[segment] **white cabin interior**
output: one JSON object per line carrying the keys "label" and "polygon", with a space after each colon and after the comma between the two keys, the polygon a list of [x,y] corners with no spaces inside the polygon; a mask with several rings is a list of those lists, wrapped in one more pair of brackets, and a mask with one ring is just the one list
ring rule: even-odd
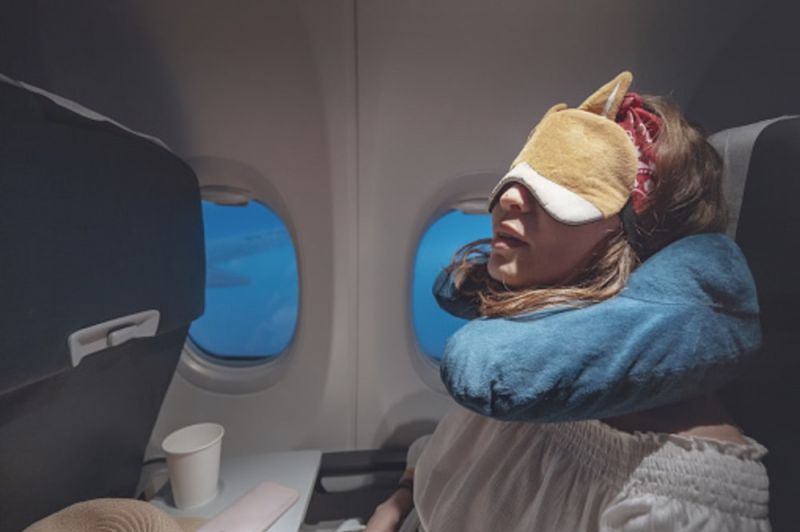
{"label": "white cabin interior", "polygon": [[437,364],[423,354],[414,334],[410,304],[414,259],[421,237],[432,222],[460,201],[482,199],[507,168],[531,128],[553,102],[578,104],[592,88],[623,70],[632,70],[638,92],[668,95],[709,132],[800,112],[800,42],[794,30],[797,7],[782,0],[641,1],[463,0],[358,1],[240,0],[100,1],[5,0],[0,5],[0,74],[62,96],[163,142],[195,171],[200,185],[244,189],[283,218],[295,245],[301,290],[295,336],[279,357],[241,368],[184,349],[152,432],[145,458],[159,457],[164,436],[183,426],[212,420],[226,427],[221,461],[254,454],[312,449],[324,452],[403,447],[432,430],[451,402],[439,380]]}

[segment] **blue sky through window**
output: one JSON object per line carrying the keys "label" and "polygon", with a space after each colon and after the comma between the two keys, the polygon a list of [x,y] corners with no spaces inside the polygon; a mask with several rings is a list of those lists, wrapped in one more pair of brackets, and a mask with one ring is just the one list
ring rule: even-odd
{"label": "blue sky through window", "polygon": [[224,358],[244,358],[248,359],[278,356],[293,339],[297,324],[299,297],[299,284],[295,249],[289,231],[281,219],[272,210],[257,202],[251,200],[247,206],[225,206],[203,201],[207,268],[205,312],[190,327],[190,337],[205,353]]}
{"label": "blue sky through window", "polygon": [[479,239],[491,237],[491,218],[489,214],[465,214],[459,211],[450,211],[433,223],[422,237],[415,259],[412,288],[412,307],[413,323],[418,342],[425,354],[437,361],[441,358],[447,339],[467,321],[452,316],[439,308],[432,294],[432,284],[442,268],[449,264],[454,253],[465,244]]}

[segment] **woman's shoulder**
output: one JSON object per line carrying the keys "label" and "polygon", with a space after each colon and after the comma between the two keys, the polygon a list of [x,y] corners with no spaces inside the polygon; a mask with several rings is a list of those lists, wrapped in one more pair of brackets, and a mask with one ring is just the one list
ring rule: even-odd
{"label": "woman's shoulder", "polygon": [[706,394],[679,403],[603,420],[611,427],[629,433],[646,432],[670,434],[688,438],[702,438],[743,445],[748,445],[749,441],[734,423],[723,403],[716,394]]}

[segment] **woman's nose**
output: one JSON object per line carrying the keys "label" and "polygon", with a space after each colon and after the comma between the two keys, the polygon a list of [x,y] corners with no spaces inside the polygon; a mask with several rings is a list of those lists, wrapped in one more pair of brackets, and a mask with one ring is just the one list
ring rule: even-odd
{"label": "woman's nose", "polygon": [[522,185],[518,183],[515,183],[506,188],[501,195],[499,199],[499,203],[502,208],[507,211],[513,211],[526,212],[530,211],[533,199],[531,196],[529,191]]}

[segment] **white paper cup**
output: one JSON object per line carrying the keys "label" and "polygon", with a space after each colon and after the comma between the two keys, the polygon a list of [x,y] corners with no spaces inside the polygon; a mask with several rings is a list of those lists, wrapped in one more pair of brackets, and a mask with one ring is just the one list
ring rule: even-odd
{"label": "white paper cup", "polygon": [[184,510],[198,507],[208,503],[217,496],[218,486],[221,444],[225,429],[217,423],[201,423],[182,428],[168,435],[162,442],[162,449],[165,453],[173,497],[176,507]]}

